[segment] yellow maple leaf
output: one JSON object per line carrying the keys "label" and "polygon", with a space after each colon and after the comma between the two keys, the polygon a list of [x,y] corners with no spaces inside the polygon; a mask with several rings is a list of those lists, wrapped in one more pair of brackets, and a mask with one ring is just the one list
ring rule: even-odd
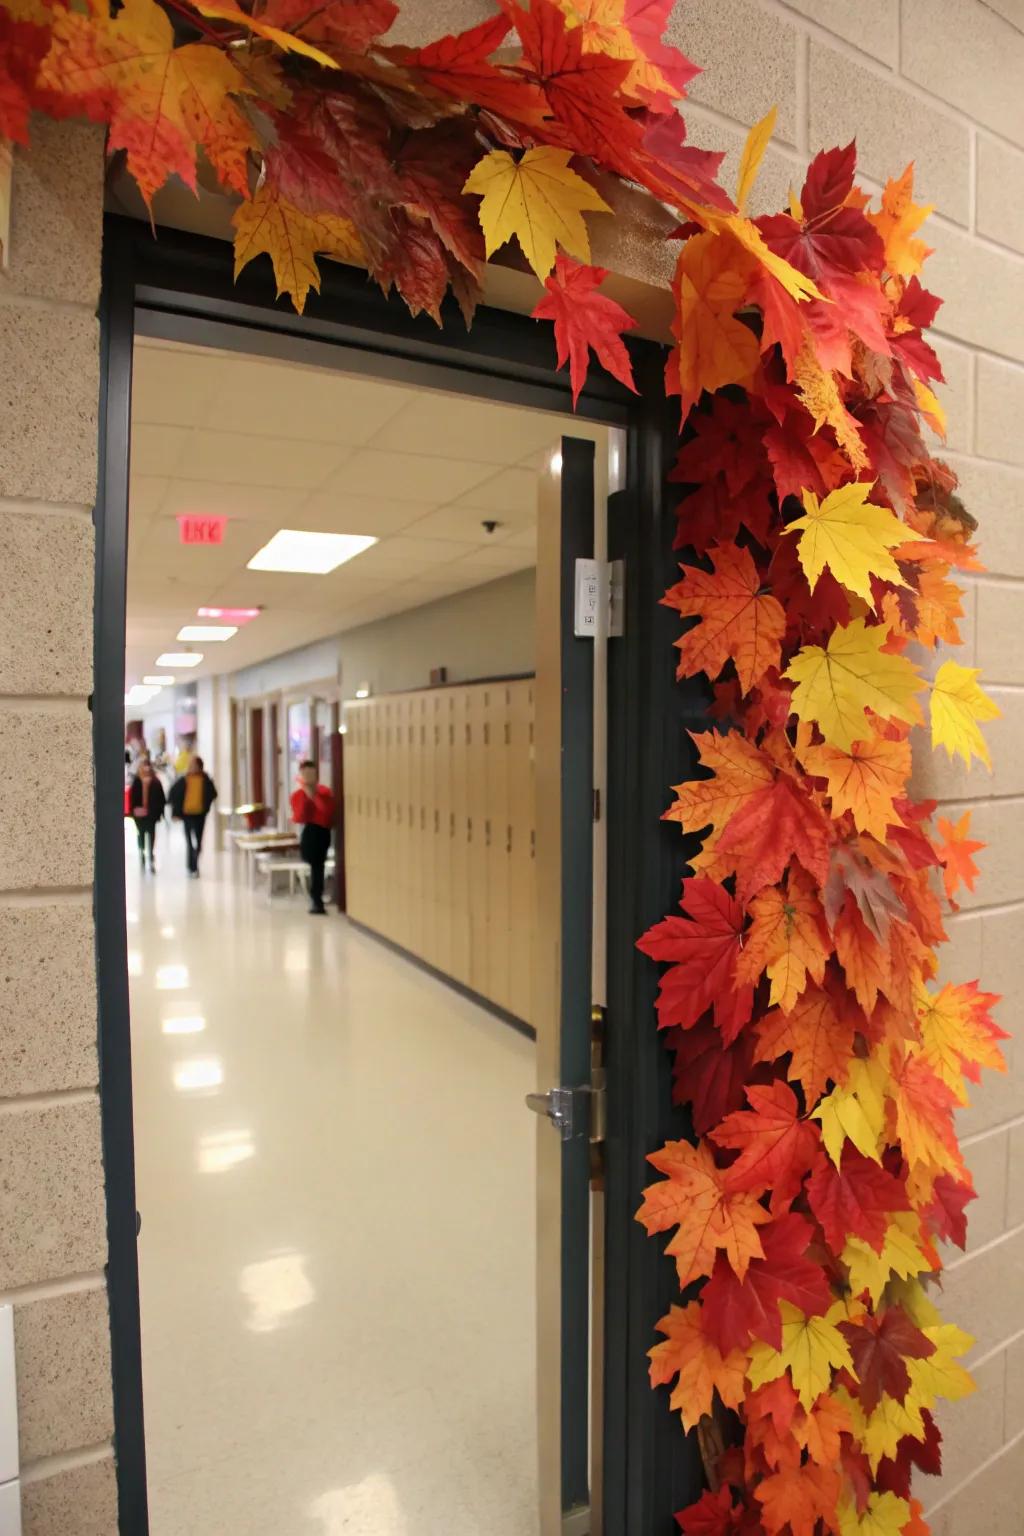
{"label": "yellow maple leaf", "polygon": [[911,1505],[891,1491],[869,1493],[865,1509],[859,1513],[855,1503],[851,1502],[841,1504],[838,1511],[839,1529],[840,1536],[899,1536],[911,1517]]}
{"label": "yellow maple leaf", "polygon": [[801,302],[811,299],[822,299],[823,295],[811,279],[769,248],[756,225],[749,219],[737,214],[722,215],[708,209],[707,214],[709,228],[720,234],[726,230],[740,246],[773,276],[792,297]]}
{"label": "yellow maple leaf", "polygon": [[1005,1059],[991,1031],[979,1022],[973,994],[967,987],[947,983],[935,994],[922,982],[914,988],[915,1004],[921,1036],[924,1059],[935,1074],[952,1090],[960,1104],[965,1106],[970,1102],[964,1086],[964,1066],[986,1067],[992,1070],[1006,1071]]}
{"label": "yellow maple leaf", "polygon": [[932,252],[924,241],[914,237],[917,231],[932,211],[932,205],[916,205],[912,202],[914,165],[911,161],[899,178],[889,180],[882,194],[881,209],[877,212],[868,211],[867,216],[881,236],[885,247],[886,265],[890,272],[906,278],[920,273],[924,261]]}
{"label": "yellow maple leaf", "polygon": [[887,626],[870,626],[862,619],[856,619],[846,626],[837,626],[829,638],[827,648],[805,645],[793,658],[784,676],[795,683],[792,706],[799,719],[816,722],[826,742],[849,752],[855,740],[865,740],[871,733],[863,711],[868,708],[881,718],[896,718],[908,723],[918,723],[921,717],[915,694],[924,686],[916,667],[905,657],[883,651],[889,632]]}
{"label": "yellow maple leaf", "polygon": [[761,1340],[754,1341],[747,1376],[750,1386],[754,1389],[776,1379],[788,1369],[794,1387],[805,1410],[810,1411],[818,1397],[829,1389],[834,1369],[844,1367],[856,1376],[848,1346],[837,1325],[848,1318],[848,1309],[844,1301],[837,1301],[823,1317],[809,1317],[785,1299],[779,1303],[782,1320],[782,1347],[778,1350]]}
{"label": "yellow maple leaf", "polygon": [[268,254],[272,259],[278,295],[290,293],[297,312],[302,312],[310,287],[319,292],[320,278],[315,256],[319,253],[350,264],[364,265],[365,257],[361,243],[353,225],[346,219],[333,214],[306,215],[283,199],[265,183],[250,201],[243,202],[232,217],[235,230],[235,279],[247,264],[259,254]]}
{"label": "yellow maple leaf", "polygon": [[978,684],[979,669],[964,667],[952,660],[947,660],[940,666],[931,690],[931,736],[933,748],[944,746],[950,758],[960,755],[969,768],[973,753],[991,769],[991,756],[978,723],[1000,717],[1001,711]]}
{"label": "yellow maple leaf", "polygon": [[966,1353],[974,1344],[974,1338],[953,1324],[940,1322],[923,1328],[924,1335],[935,1345],[934,1352],[926,1358],[906,1361],[912,1384],[907,1399],[920,1407],[932,1407],[939,1396],[953,1402],[970,1395],[976,1390],[976,1384],[970,1374],[958,1361],[958,1357]]}
{"label": "yellow maple leaf", "polygon": [[259,37],[273,42],[284,51],[300,54],[323,67],[333,69],[339,68],[337,61],[317,47],[292,33],[265,23],[245,11],[231,0],[189,0],[199,13],[209,18],[225,20],[248,30]]}
{"label": "yellow maple leaf", "polygon": [[857,829],[872,835],[884,844],[889,825],[901,821],[893,806],[894,798],[904,795],[911,770],[911,747],[907,740],[891,740],[875,735],[854,742],[847,753],[827,744],[810,744],[799,752],[801,762],[810,775],[826,779],[834,818],[851,811]]}
{"label": "yellow maple leaf", "polygon": [[823,1140],[831,1160],[839,1167],[845,1142],[850,1141],[866,1157],[881,1162],[879,1148],[885,1121],[884,1085],[887,1077],[885,1062],[879,1059],[857,1057],[851,1060],[846,1083],[835,1087],[829,1095],[820,1102],[810,1116],[821,1123]]}
{"label": "yellow maple leaf", "polygon": [[945,411],[932,389],[919,379],[915,378],[913,382],[915,395],[920,411],[930,426],[945,440],[947,432],[947,420]]}
{"label": "yellow maple leaf", "polygon": [[762,161],[775,127],[777,116],[777,107],[773,106],[765,116],[750,129],[741,156],[738,170],[736,203],[738,212],[742,214],[755,182]]}
{"label": "yellow maple leaf", "polygon": [[792,366],[792,378],[797,387],[801,401],[813,419],[817,430],[827,423],[833,428],[839,446],[857,473],[868,467],[869,459],[857,422],[844,403],[833,371],[819,363],[812,336],[807,335]]}
{"label": "yellow maple leaf", "polygon": [[871,575],[901,587],[907,584],[889,550],[924,537],[906,525],[888,509],[867,500],[874,482],[852,482],[829,493],[822,502],[812,490],[803,490],[804,515],[787,524],[785,533],[800,532],[798,555],[812,591],[826,567],[841,584],[873,606]]}
{"label": "yellow maple leaf", "polygon": [[462,191],[481,196],[479,215],[488,257],[515,235],[530,265],[543,282],[554,266],[558,245],[584,263],[590,260],[589,240],[582,211],[611,212],[609,206],[598,193],[569,167],[570,152],[545,145],[527,150],[517,162],[506,150],[492,150],[473,167]]}
{"label": "yellow maple leaf", "polygon": [[710,231],[687,240],[680,254],[672,287],[679,309],[673,329],[679,342],[677,351],[679,383],[684,415],[704,390],[713,392],[731,384],[749,385],[760,361],[758,336],[734,313],[745,302],[748,261],[742,252]]}
{"label": "yellow maple leaf", "polygon": [[876,1307],[886,1287],[895,1276],[902,1280],[909,1280],[931,1269],[931,1262],[921,1249],[920,1219],[912,1212],[896,1212],[887,1228],[881,1251],[877,1253],[866,1240],[856,1236],[849,1236],[841,1257],[848,1267],[851,1292],[855,1297],[867,1292]]}
{"label": "yellow maple leaf", "polygon": [[925,1440],[925,1427],[920,1408],[912,1401],[909,1392],[903,1403],[884,1393],[872,1414],[867,1415],[861,1439],[862,1447],[867,1455],[872,1472],[876,1471],[881,1459],[895,1457],[901,1439]]}

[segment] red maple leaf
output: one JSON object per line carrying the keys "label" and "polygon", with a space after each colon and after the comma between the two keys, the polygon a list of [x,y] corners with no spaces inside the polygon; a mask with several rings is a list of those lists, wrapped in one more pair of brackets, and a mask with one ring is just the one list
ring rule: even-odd
{"label": "red maple leaf", "polygon": [[820,1151],[807,1185],[807,1195],[812,1212],[823,1228],[827,1242],[834,1252],[840,1253],[850,1235],[857,1235],[880,1253],[893,1212],[910,1210],[910,1203],[903,1183],[875,1162],[864,1156],[848,1141],[843,1148],[841,1164],[838,1168]]}
{"label": "red maple leaf", "polygon": [[839,1323],[839,1329],[849,1345],[859,1383],[857,1396],[866,1412],[872,1414],[884,1394],[902,1403],[911,1384],[906,1360],[926,1358],[935,1352],[936,1345],[916,1327],[900,1306],[888,1306],[880,1315],[866,1314],[855,1322]]}
{"label": "red maple leaf", "polygon": [[730,1489],[726,1484],[714,1492],[707,1490],[696,1503],[676,1514],[675,1518],[684,1536],[742,1536],[749,1529],[744,1512],[740,1506],[734,1506]]}
{"label": "red maple leaf", "polygon": [[815,1231],[805,1217],[791,1211],[759,1230],[764,1256],[751,1261],[741,1282],[727,1262],[717,1258],[711,1277],[701,1294],[703,1328],[724,1355],[734,1348],[746,1349],[754,1336],[781,1350],[782,1344],[780,1299],[788,1300],[807,1315],[822,1315],[834,1300],[823,1266],[806,1256]]}
{"label": "red maple leaf", "polygon": [[749,1086],[745,1092],[751,1108],[732,1113],[710,1136],[719,1147],[740,1151],[740,1155],[725,1173],[726,1187],[739,1191],[772,1192],[773,1200],[781,1208],[797,1193],[807,1168],[814,1160],[821,1134],[816,1123],[801,1119],[797,1097],[786,1082],[774,1081],[766,1085]]}
{"label": "red maple leaf", "polygon": [[729,821],[717,843],[717,852],[731,854],[737,866],[737,897],[744,903],[766,886],[777,884],[791,861],[795,859],[820,885],[827,878],[829,867],[829,850],[832,828],[823,811],[788,777],[780,774],[773,783],[751,795]]}
{"label": "red maple leaf", "polygon": [[260,22],[292,32],[306,40],[343,53],[362,54],[391,27],[399,12],[398,5],[391,0],[326,0],[320,4],[310,4],[308,0],[267,0],[259,13]]}
{"label": "red maple leaf", "polygon": [[488,62],[489,57],[502,43],[512,24],[511,18],[498,14],[459,34],[445,36],[421,48],[394,46],[382,51],[396,63],[416,72],[426,83],[444,94],[524,124],[540,123],[547,108],[537,86],[521,77],[505,71]]}
{"label": "red maple leaf", "polygon": [[[880,1492],[890,1491],[903,1498],[909,1498],[913,1469],[916,1468],[928,1475],[939,1476],[942,1470],[941,1444],[942,1436],[929,1409],[921,1409],[921,1416],[924,1426],[924,1437],[920,1439],[907,1435],[900,1440],[894,1457],[880,1459],[875,1475],[875,1485]],[[928,1536],[927,1528],[916,1525],[904,1527],[903,1536]]]}
{"label": "red maple leaf", "polygon": [[532,318],[554,321],[558,367],[563,367],[568,359],[574,408],[587,377],[590,348],[608,372],[636,393],[630,357],[620,333],[638,324],[617,302],[596,291],[607,275],[607,269],[579,264],[559,251],[554,272],[545,281],[546,294],[532,311]]}
{"label": "red maple leaf", "polygon": [[757,1039],[751,1030],[741,1030],[731,1045],[724,1045],[720,1030],[708,1019],[686,1030],[677,1028],[670,1031],[665,1041],[674,1054],[673,1077],[673,1101],[678,1104],[689,1104],[695,1133],[702,1137],[732,1111],[744,1106],[744,1086],[752,1079],[753,1055]]}
{"label": "red maple leaf", "polygon": [[932,1200],[922,1213],[922,1217],[930,1233],[945,1241],[954,1242],[961,1250],[965,1248],[967,1224],[965,1205],[978,1197],[970,1179],[959,1180],[944,1172],[935,1179]]}
{"label": "red maple leaf", "polygon": [[704,877],[683,880],[680,906],[686,918],[670,916],[652,927],[637,943],[638,948],[654,960],[671,962],[671,967],[662,977],[658,1002],[659,1028],[674,1025],[689,1029],[710,1007],[714,1009],[715,1025],[726,1044],[732,1042],[752,1014],[753,987],[737,987],[732,979],[744,924],[744,909],[719,883]]}

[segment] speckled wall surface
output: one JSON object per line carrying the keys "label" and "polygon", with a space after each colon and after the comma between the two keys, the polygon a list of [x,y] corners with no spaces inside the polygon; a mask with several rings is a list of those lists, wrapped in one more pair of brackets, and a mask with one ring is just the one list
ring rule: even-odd
{"label": "speckled wall surface", "polygon": [[92,682],[93,534],[91,516],[96,480],[99,270],[103,176],[102,137],[89,127],[36,123],[32,155],[16,154],[10,272],[0,280],[0,537],[4,583],[0,611],[0,1186],[0,1294],[14,1303],[25,1536],[111,1536],[116,1530],[109,1336],[105,1281],[106,1241],[97,1085],[96,1007],[91,900],[93,830],[90,693]]}

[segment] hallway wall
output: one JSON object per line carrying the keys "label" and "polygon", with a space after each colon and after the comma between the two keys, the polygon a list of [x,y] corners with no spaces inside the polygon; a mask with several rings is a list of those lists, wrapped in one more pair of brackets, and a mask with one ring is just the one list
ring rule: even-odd
{"label": "hallway wall", "polygon": [[107,1253],[100,1141],[92,907],[93,829],[91,722],[87,701],[92,685],[93,543],[91,512],[96,486],[99,267],[104,166],[102,133],[90,127],[35,123],[31,155],[15,151],[11,269],[0,281],[3,431],[0,435],[0,536],[4,550],[4,600],[0,608],[0,1151],[0,1300],[14,1302],[25,1536],[110,1536],[116,1527],[108,1321],[104,1269]]}

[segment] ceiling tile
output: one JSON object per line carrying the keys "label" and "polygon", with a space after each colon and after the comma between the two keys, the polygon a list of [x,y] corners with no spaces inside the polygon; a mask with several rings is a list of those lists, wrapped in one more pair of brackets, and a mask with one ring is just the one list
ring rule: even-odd
{"label": "ceiling tile", "polygon": [[130,455],[132,475],[153,476],[169,476],[175,473],[192,438],[192,429],[179,426],[158,425],[141,422],[132,426]]}
{"label": "ceiling tile", "polygon": [[380,542],[351,561],[351,569],[362,575],[394,577],[414,574],[421,569],[451,562],[461,555],[471,553],[474,547],[464,542],[414,539],[403,534]]}
{"label": "ceiling tile", "polygon": [[133,530],[147,523],[157,515],[162,499],[171,483],[168,477],[135,473],[134,468],[130,478],[129,493],[129,523]]}
{"label": "ceiling tile", "polygon": [[404,410],[377,433],[370,445],[375,449],[457,458],[499,466],[514,465],[530,454],[537,454],[560,437],[560,425],[549,416],[502,405],[436,392],[420,391]]}
{"label": "ceiling tile", "polygon": [[530,567],[535,564],[535,554],[529,550],[504,545],[480,550],[464,556],[452,563],[450,570],[454,573],[479,573],[495,577]]}
{"label": "ceiling tile", "polygon": [[522,522],[536,518],[538,477],[535,471],[521,467],[502,470],[459,497],[459,505],[479,511],[481,517],[489,514],[517,519]]}
{"label": "ceiling tile", "polygon": [[412,523],[404,530],[409,537],[460,541],[465,543],[482,545],[503,541],[514,531],[519,531],[523,526],[522,519],[506,516],[492,532],[487,532],[484,522],[494,522],[497,515],[475,508],[451,505],[432,512]]}
{"label": "ceiling tile", "polygon": [[271,421],[275,436],[306,442],[314,441],[351,446],[363,445],[401,410],[408,399],[408,392],[402,387],[384,384],[365,377],[349,376],[330,369],[287,364],[263,359],[214,355],[209,372],[216,382],[218,426],[224,430],[250,434],[259,423]]}
{"label": "ceiling tile", "polygon": [[139,339],[134,348],[132,375],[132,424],[146,423],[191,426],[199,425],[206,417],[214,382],[213,366],[220,353],[181,349],[148,339]]}
{"label": "ceiling tile", "polygon": [[303,443],[299,451],[291,439],[254,433],[246,434],[197,429],[189,449],[187,462],[180,466],[197,479],[205,479],[221,484],[314,489],[342,465],[351,450],[344,447],[318,443]]}
{"label": "ceiling tile", "polygon": [[405,528],[432,508],[434,503],[352,496],[342,489],[315,491],[303,503],[297,515],[302,520],[296,526],[315,531],[368,534],[381,538]]}
{"label": "ceiling tile", "polygon": [[226,516],[233,519],[272,524],[274,528],[290,525],[289,520],[296,516],[308,492],[300,487],[287,488],[262,485],[227,485],[208,480],[176,477],[169,482],[160,510],[165,517],[197,512]]}
{"label": "ceiling tile", "polygon": [[439,504],[462,494],[489,477],[486,466],[461,460],[361,449],[355,452],[326,489],[358,495]]}

